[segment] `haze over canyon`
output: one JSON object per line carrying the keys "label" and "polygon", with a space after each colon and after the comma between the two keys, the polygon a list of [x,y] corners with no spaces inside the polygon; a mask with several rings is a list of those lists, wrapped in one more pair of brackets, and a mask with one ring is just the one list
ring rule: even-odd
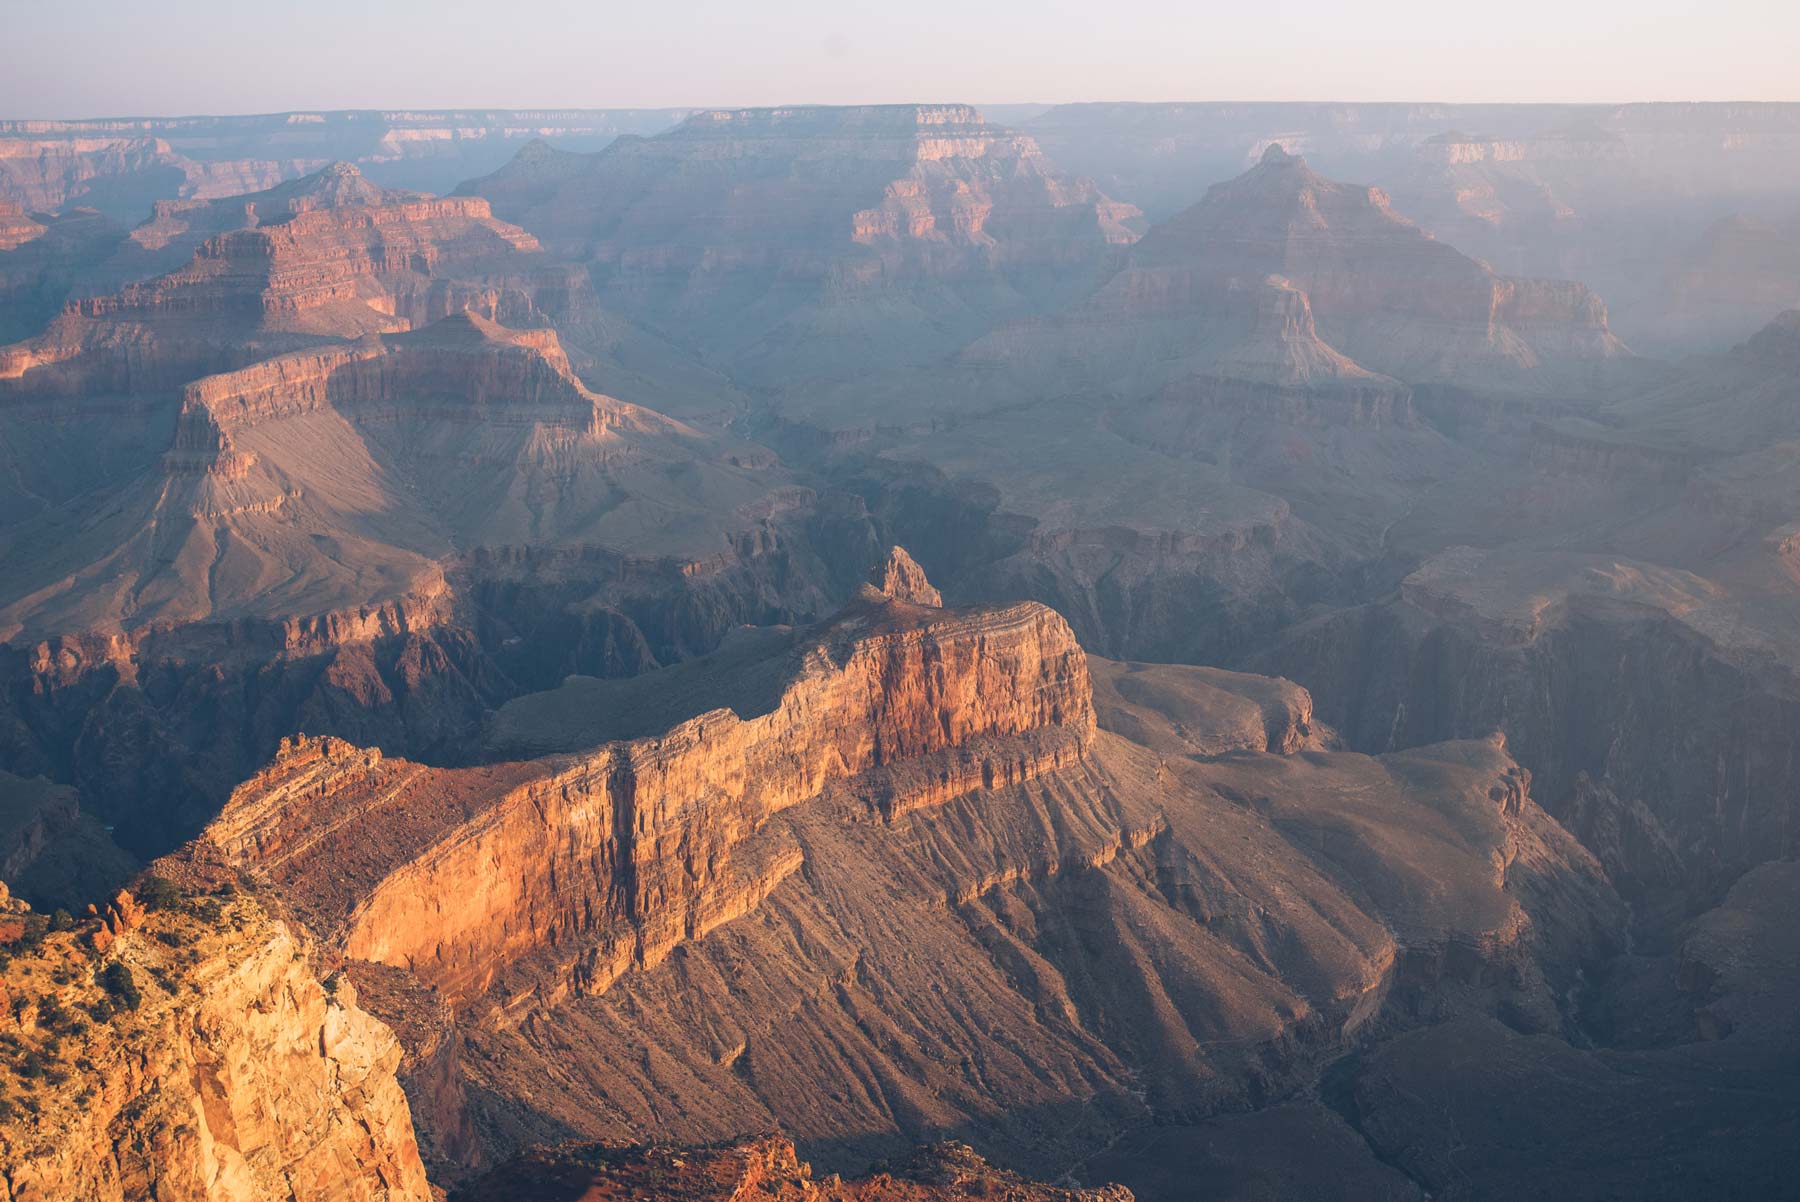
{"label": "haze over canyon", "polygon": [[310,111],[241,116],[0,121],[0,1202],[787,1200],[791,1202],[1758,1199],[1800,1196],[1800,400],[1800,103],[941,103],[750,108]]}

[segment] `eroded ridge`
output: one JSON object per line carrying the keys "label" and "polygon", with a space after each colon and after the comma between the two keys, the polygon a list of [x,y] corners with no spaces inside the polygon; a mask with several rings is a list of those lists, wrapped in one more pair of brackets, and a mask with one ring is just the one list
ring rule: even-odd
{"label": "eroded ridge", "polygon": [[[1035,603],[988,610],[940,610],[894,600],[872,590],[826,624],[792,635],[779,650],[785,680],[768,712],[741,714],[722,708],[695,715],[661,733],[533,761],[451,770],[425,768],[328,738],[290,741],[270,767],[238,789],[204,837],[235,862],[259,867],[275,879],[302,917],[347,957],[405,967],[458,1002],[472,1002],[528,959],[575,963],[574,987],[601,991],[629,967],[656,964],[671,948],[747,911],[801,863],[797,847],[740,848],[772,815],[864,773],[869,812],[884,819],[967,791],[1021,780],[1080,759],[1096,733],[1085,659],[1063,620]],[[522,971],[496,999],[516,1006],[538,988],[532,972]]]}

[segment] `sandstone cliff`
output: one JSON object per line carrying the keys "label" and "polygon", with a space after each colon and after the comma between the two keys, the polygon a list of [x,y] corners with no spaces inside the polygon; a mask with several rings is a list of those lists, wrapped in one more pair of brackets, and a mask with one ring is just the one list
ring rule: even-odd
{"label": "sandstone cliff", "polygon": [[8,1202],[121,1201],[143,1198],[264,1202],[294,1198],[373,1202],[426,1202],[431,1197],[414,1140],[407,1103],[393,1075],[402,1051],[390,1031],[357,1007],[354,989],[342,983],[320,986],[305,941],[246,895],[166,904],[148,913],[127,894],[121,894],[105,915],[12,951],[6,978],[6,1052],[15,1070],[0,1123],[0,1197]]}
{"label": "sandstone cliff", "polygon": [[[266,353],[320,341],[410,328],[479,300],[483,282],[522,270],[537,242],[522,231],[492,218],[483,200],[434,197],[374,189],[348,165],[336,164],[307,179],[250,197],[164,213],[136,233],[132,245],[187,260],[184,265],[111,294],[76,297],[43,335],[0,350],[0,387],[19,395],[143,394],[175,387],[205,373],[235,367]],[[129,262],[113,271],[133,273]]]}
{"label": "sandstone cliff", "polygon": [[[540,757],[445,771],[329,740],[297,740],[235,795],[194,851],[256,872],[416,1046],[405,1077],[446,1174],[538,1141],[661,1133],[692,1142],[775,1125],[828,1150],[834,1163],[892,1152],[933,1132],[963,1131],[1046,1173],[1157,1115],[1212,1113],[1291,1086],[1369,1026],[1496,1009],[1535,1030],[1562,1029],[1562,994],[1576,966],[1608,947],[1621,915],[1596,864],[1528,799],[1526,779],[1495,740],[1384,758],[1325,754],[1304,693],[1284,683],[1189,670],[1097,667],[1107,683],[1097,722],[1087,660],[1060,619],[1040,607],[934,610],[871,589],[832,620],[810,629],[743,631],[712,656],[627,681],[576,681],[503,708],[491,739]],[[877,569],[915,596],[922,579]]]}
{"label": "sandstone cliff", "polygon": [[[799,865],[792,848],[734,861],[736,849],[776,813],[818,793],[830,782],[885,768],[891,779],[869,799],[889,815],[1000,779],[1019,780],[1079,756],[1092,725],[1084,659],[1063,624],[1038,606],[944,620],[900,602],[856,605],[784,653],[794,673],[766,714],[702,713],[653,738],[604,747],[575,759],[437,772],[330,741],[295,744],[235,795],[204,837],[231,859],[269,872],[307,923],[354,958],[406,967],[455,1003],[470,1004],[533,952],[550,952],[582,991],[603,992],[627,968],[655,965],[682,940],[697,937],[756,903]],[[500,859],[514,864],[510,886],[465,893],[456,886]],[[533,982],[528,975],[495,999],[505,1009],[526,1004],[542,988],[560,996],[567,981]],[[940,757],[942,774],[925,775],[896,765]],[[1013,748],[1004,739],[1053,732]]]}
{"label": "sandstone cliff", "polygon": [[[818,496],[753,444],[701,431],[582,386],[549,330],[510,331],[469,313],[419,331],[293,353],[188,384],[167,413],[153,407],[133,422],[92,414],[68,428],[17,415],[37,444],[16,446],[19,518],[0,547],[9,585],[0,591],[9,678],[34,682],[0,701],[13,718],[8,767],[79,785],[89,806],[143,854],[157,854],[195,832],[239,779],[297,727],[336,732],[398,750],[456,757],[486,708],[523,689],[548,687],[570,672],[621,675],[710,649],[735,624],[809,618],[828,609],[874,552],[868,517],[859,504]],[[105,464],[108,487],[81,485],[94,459]],[[231,699],[256,678],[251,705]]]}

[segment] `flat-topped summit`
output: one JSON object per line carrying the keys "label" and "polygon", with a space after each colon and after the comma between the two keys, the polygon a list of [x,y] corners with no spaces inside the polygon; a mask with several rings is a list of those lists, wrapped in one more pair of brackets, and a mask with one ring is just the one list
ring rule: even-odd
{"label": "flat-topped summit", "polygon": [[[571,754],[469,769],[427,769],[330,739],[289,741],[273,763],[235,792],[204,840],[229,860],[268,872],[311,929],[353,957],[407,970],[476,1014],[561,990],[544,982],[576,968],[583,992],[600,993],[633,963],[652,966],[684,942],[753,907],[799,866],[790,854],[763,855],[753,838],[777,814],[862,777],[868,808],[884,820],[1007,780],[1022,781],[1079,762],[1096,737],[1086,659],[1064,620],[1038,604],[950,611],[863,600],[817,626],[772,639],[761,649],[771,681],[761,697],[733,708],[708,708],[738,673],[763,672],[736,654],[617,684],[628,691],[612,725],[652,712],[675,719],[653,735],[593,743],[570,731]],[[461,886],[498,852],[511,860],[516,888],[505,897],[471,894]],[[585,686],[575,681],[540,700],[582,706],[603,734],[607,716],[584,701]],[[571,962],[572,939],[606,951]],[[676,846],[696,849],[684,859],[667,854]],[[326,861],[355,868],[320,873]]]}
{"label": "flat-topped summit", "polygon": [[721,136],[740,137],[767,136],[813,136],[826,135],[875,137],[987,130],[991,128],[978,108],[964,104],[893,104],[887,105],[838,106],[818,105],[709,110],[696,113],[663,137],[670,138]]}

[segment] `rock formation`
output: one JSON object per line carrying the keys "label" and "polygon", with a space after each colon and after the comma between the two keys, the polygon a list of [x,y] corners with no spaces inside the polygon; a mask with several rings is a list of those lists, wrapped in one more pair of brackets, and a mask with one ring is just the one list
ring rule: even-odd
{"label": "rock formation", "polygon": [[[787,485],[743,453],[648,411],[591,393],[574,378],[551,332],[512,332],[463,312],[421,332],[291,354],[197,381],[183,390],[170,449],[137,478],[113,487],[100,523],[74,506],[45,513],[40,530],[21,529],[2,634],[10,637],[120,630],[238,616],[315,617],[401,603],[425,614],[443,587],[441,562],[458,553],[475,559],[530,544],[573,551],[597,544],[618,553],[702,558],[724,550],[733,514],[794,502],[779,494]],[[455,462],[485,473],[453,479],[441,470]],[[689,517],[673,517],[697,495],[705,499]],[[666,483],[672,466],[691,474],[677,485]],[[356,552],[322,550],[321,537]]]}
{"label": "rock formation", "polygon": [[357,1007],[354,988],[341,980],[321,987],[302,939],[247,895],[164,904],[147,915],[122,893],[134,920],[37,935],[35,947],[9,949],[5,1052],[12,1065],[0,1130],[0,1197],[9,1202],[40,1202],[76,1198],[115,1202],[145,1197],[253,1202],[293,1197],[369,1202],[426,1202],[431,1196],[415,1142],[407,1102],[394,1076],[402,1050],[388,1029]]}
{"label": "rock formation", "polygon": [[[1534,1030],[1561,1030],[1560,983],[1610,944],[1623,915],[1594,862],[1528,799],[1527,780],[1496,741],[1454,744],[1381,760],[1328,754],[1303,692],[1277,681],[1088,661],[1058,617],[1039,606],[943,611],[870,590],[822,626],[743,632],[710,657],[624,681],[580,681],[504,706],[492,737],[497,749],[535,740],[534,757],[437,770],[329,739],[297,740],[239,790],[188,855],[254,872],[417,1044],[405,1079],[448,1173],[544,1139],[631,1138],[651,1129],[686,1142],[776,1125],[845,1161],[893,1152],[936,1131],[963,1131],[1045,1173],[1160,1115],[1210,1113],[1304,1078],[1318,1050],[1342,1046],[1385,1012],[1402,1025],[1432,1014],[1503,1012]],[[1089,679],[1107,681],[1097,722]]]}
{"label": "rock formation", "polygon": [[1791,105],[1693,104],[1339,104],[1222,102],[1202,104],[1074,104],[1058,106],[1023,123],[1055,160],[1160,221],[1190,204],[1210,186],[1242,172],[1272,143],[1306,157],[1329,176],[1377,183],[1403,212],[1439,238],[1511,275],[1582,280],[1608,300],[1614,324],[1628,344],[1646,353],[1723,349],[1781,306],[1774,304],[1731,330],[1705,305],[1670,296],[1723,214],[1743,214],[1758,223],[1792,214],[1800,204],[1800,175],[1793,166],[1800,141],[1800,110]]}
{"label": "rock formation", "polygon": [[19,395],[141,394],[177,386],[206,372],[235,367],[267,353],[323,341],[410,328],[480,301],[485,281],[518,269],[517,256],[537,248],[528,234],[492,219],[484,202],[384,192],[361,180],[354,167],[339,163],[308,179],[238,203],[218,202],[185,214],[191,222],[224,228],[204,241],[181,236],[183,223],[164,212],[159,223],[175,227],[156,236],[182,249],[197,241],[187,265],[109,296],[77,297],[41,336],[0,350],[0,384]]}
{"label": "rock formation", "polygon": [[931,584],[918,564],[904,548],[895,545],[891,550],[887,559],[874,570],[871,582],[876,590],[893,600],[929,607],[942,607],[943,599],[939,591]]}
{"label": "rock formation", "polygon": [[586,1196],[665,1199],[669,1202],[727,1202],[753,1196],[788,1202],[947,1202],[969,1196],[1002,1197],[1017,1202],[1134,1202],[1129,1191],[1122,1188],[1064,1189],[1032,1183],[989,1165],[968,1146],[952,1143],[923,1149],[901,1163],[850,1181],[835,1174],[815,1179],[810,1166],[799,1159],[792,1144],[777,1136],[757,1140],[699,1148],[587,1146],[536,1150],[461,1187],[450,1196],[457,1202],[514,1202],[550,1196]]}
{"label": "rock formation", "polygon": [[[508,976],[513,963],[579,940],[579,989],[602,993],[627,967],[657,964],[681,939],[695,937],[753,905],[799,865],[791,853],[734,855],[773,815],[840,779],[879,770],[888,794],[873,799],[888,816],[997,777],[1022,781],[1081,753],[1090,727],[1085,660],[1062,624],[1039,606],[954,620],[898,601],[856,605],[782,654],[797,674],[771,698],[774,708],[742,717],[726,709],[699,714],[652,738],[536,764],[433,772],[331,740],[295,744],[231,799],[204,837],[231,859],[267,870],[312,928],[340,943],[348,957],[406,968],[456,1004],[466,1006]],[[461,915],[445,906],[460,882],[500,855],[519,864],[516,891],[475,894]],[[529,979],[496,991],[503,1010],[527,1005],[542,986]],[[1019,740],[1010,756],[975,758],[975,746]],[[936,775],[895,766],[913,759],[944,762]],[[345,876],[353,846],[362,846],[360,872]],[[315,799],[303,813],[290,806],[297,795]],[[574,842],[556,832],[587,831]]]}
{"label": "rock formation", "polygon": [[[202,731],[211,748],[185,758],[145,811],[136,802],[102,814],[131,828],[133,846],[152,855],[205,819],[238,777],[301,722],[402,740],[399,747],[444,748],[478,724],[484,704],[573,670],[616,675],[707,647],[744,619],[813,614],[828,606],[831,571],[815,557],[840,525],[850,538],[846,563],[866,562],[854,509],[833,517],[761,448],[701,432],[581,386],[549,330],[512,331],[461,313],[420,331],[292,353],[188,384],[171,418],[146,418],[165,441],[161,457],[113,466],[117,480],[49,507],[35,488],[19,500],[42,511],[14,525],[0,551],[11,572],[1,631],[14,645],[12,671],[39,683],[19,697],[19,770],[81,780],[101,807],[124,799],[108,780],[81,777],[109,760],[142,783],[143,757],[185,742],[186,715],[227,700],[237,681],[262,673],[261,713]],[[98,451],[51,443],[14,478],[53,487],[57,467]],[[116,747],[88,763],[63,759],[82,727],[89,748]],[[546,642],[521,647],[519,627],[545,631]],[[143,688],[153,678],[171,684],[151,702]],[[484,630],[470,631],[465,614],[478,605]]]}
{"label": "rock formation", "polygon": [[[1800,202],[1784,107],[1147,106],[1026,112],[1066,163],[963,105],[622,115],[366,114],[0,126],[0,192],[51,191],[0,216],[0,933],[10,965],[0,1059],[34,1087],[7,1090],[5,1189],[43,1194],[416,1197],[424,1164],[440,1189],[769,1192],[810,1198],[1064,1197],[927,1144],[953,1137],[1044,1181],[1125,1184],[1149,1202],[1193,1195],[1370,1198],[1774,1194],[1795,1132],[1790,940],[1795,774],[1800,322],[1751,270],[1780,266],[1780,217]],[[1679,280],[1662,317],[1706,343],[1696,305],[1762,326],[1731,349],[1661,364],[1623,351],[1597,292],[1653,326],[1646,276]],[[444,198],[412,189],[478,159],[491,174]],[[108,985],[140,1018],[71,1023]],[[1151,232],[1068,164],[1156,211]],[[78,201],[148,219],[127,233]],[[134,892],[124,874],[178,846]]]}
{"label": "rock formation", "polygon": [[548,137],[581,150],[598,150],[621,134],[649,134],[665,129],[686,115],[682,110],[368,110],[167,118],[0,121],[0,197],[31,209],[53,210],[76,204],[99,207],[118,220],[136,221],[158,201],[204,200],[255,192],[315,171],[334,161],[351,161],[389,186],[444,192],[458,181],[499,167],[521,142]]}
{"label": "rock formation", "polygon": [[917,364],[941,356],[1004,316],[1045,306],[1091,277],[1131,235],[1133,210],[1056,171],[1028,137],[989,124],[969,106],[896,106],[703,111],[655,139],[626,138],[583,160],[528,146],[510,166],[460,189],[492,200],[499,214],[536,233],[554,253],[587,263],[604,303],[751,379],[792,388],[796,373],[840,380],[880,364]]}
{"label": "rock formation", "polygon": [[[1382,191],[1329,181],[1275,143],[1248,173],[1211,189],[1201,202],[1156,225],[1132,250],[1130,266],[1077,313],[1078,328],[1100,326],[1063,353],[1103,380],[1121,377],[1113,358],[1126,357],[1134,339],[1158,338],[1194,364],[1185,371],[1293,386],[1375,388],[1383,377],[1417,383],[1449,380],[1482,386],[1564,386],[1625,353],[1607,328],[1604,306],[1580,284],[1502,278],[1396,215]],[[1121,342],[1116,349],[1103,344],[1107,334]]]}

